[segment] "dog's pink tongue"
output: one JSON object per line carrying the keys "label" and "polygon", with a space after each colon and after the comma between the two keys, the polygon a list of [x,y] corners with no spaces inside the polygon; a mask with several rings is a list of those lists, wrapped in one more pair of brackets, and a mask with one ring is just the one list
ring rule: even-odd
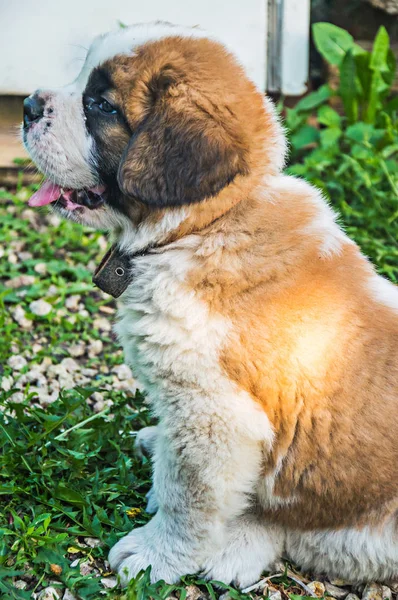
{"label": "dog's pink tongue", "polygon": [[58,199],[62,192],[61,187],[47,180],[41,187],[38,191],[33,194],[28,202],[29,206],[34,207],[44,206],[49,204]]}

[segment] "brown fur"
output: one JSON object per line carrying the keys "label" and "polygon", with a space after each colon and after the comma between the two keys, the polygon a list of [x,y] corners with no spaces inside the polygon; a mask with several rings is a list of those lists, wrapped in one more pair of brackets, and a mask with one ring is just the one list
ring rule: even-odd
{"label": "brown fur", "polygon": [[[258,93],[229,54],[211,41],[170,38],[141,47],[134,58],[118,57],[108,63],[119,102],[133,131],[143,128],[137,152],[124,173],[126,194],[135,195],[127,182],[139,179],[141,171],[155,180],[159,175],[153,152],[156,135],[161,136],[164,128],[180,131],[178,139],[183,145],[186,135],[202,135],[226,148],[222,170],[235,174],[230,183],[212,197],[187,207],[188,218],[162,242],[171,242],[195,232],[194,268],[187,284],[215,312],[229,319],[234,324],[229,344],[223,349],[220,360],[226,375],[262,405],[276,433],[272,456],[264,456],[264,477],[282,463],[273,492],[291,503],[267,513],[270,520],[296,528],[313,529],[361,525],[380,521],[396,511],[398,494],[398,391],[398,318],[395,312],[372,299],[366,285],[374,272],[355,245],[343,242],[341,251],[324,257],[321,250],[322,238],[304,232],[316,215],[318,207],[302,190],[292,191],[292,187],[273,189],[272,176],[278,174],[273,151],[279,134]],[[143,209],[137,218],[155,222],[173,208],[163,208],[156,210]],[[142,124],[151,121],[150,136]],[[136,187],[134,204],[140,194]]]}

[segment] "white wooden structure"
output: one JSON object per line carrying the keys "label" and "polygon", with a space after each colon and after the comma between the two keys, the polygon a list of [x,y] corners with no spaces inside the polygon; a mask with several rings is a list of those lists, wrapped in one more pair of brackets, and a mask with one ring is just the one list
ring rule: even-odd
{"label": "white wooden structure", "polygon": [[308,73],[309,0],[34,0],[0,0],[0,95],[26,95],[36,88],[62,86],[75,78],[81,67],[88,45],[95,36],[119,26],[119,22],[127,24],[157,20],[163,20],[185,25],[198,25],[225,43],[237,56],[257,85],[264,90],[279,91],[287,95],[299,95],[305,92]]}

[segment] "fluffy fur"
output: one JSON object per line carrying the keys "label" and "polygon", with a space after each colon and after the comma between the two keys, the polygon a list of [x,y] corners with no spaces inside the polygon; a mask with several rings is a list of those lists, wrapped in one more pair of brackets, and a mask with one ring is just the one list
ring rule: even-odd
{"label": "fluffy fur", "polygon": [[[59,133],[66,125],[65,92],[47,92],[55,140],[44,134],[43,119],[25,132],[25,143],[38,164],[53,180],[70,187],[89,187],[96,181],[107,185],[107,201],[98,209],[59,210],[64,216],[110,230],[121,248],[130,253],[134,279],[121,298],[116,330],[129,362],[147,394],[159,426],[139,433],[136,446],[153,456],[154,480],[148,508],[156,514],[146,526],[132,531],[112,548],[109,560],[124,582],[152,564],[152,578],[174,582],[184,573],[199,571],[210,577],[244,586],[254,581],[285,552],[305,568],[356,581],[398,577],[398,547],[396,513],[398,506],[398,289],[380,277],[336,222],[336,217],[317,190],[300,180],[282,174],[286,142],[270,101],[265,101],[234,59],[221,45],[199,32],[159,25],[132,27],[96,40],[70,96],[71,126],[77,138],[77,148]],[[113,115],[87,112],[85,101],[105,97],[116,109]],[[73,177],[65,163],[49,159],[57,144],[65,157],[78,155]]]}

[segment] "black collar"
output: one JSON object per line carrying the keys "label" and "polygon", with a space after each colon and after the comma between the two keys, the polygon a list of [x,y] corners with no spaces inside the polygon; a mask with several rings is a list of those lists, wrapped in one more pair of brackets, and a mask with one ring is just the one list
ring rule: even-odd
{"label": "black collar", "polygon": [[133,255],[129,255],[121,251],[115,243],[106,253],[93,275],[92,280],[95,285],[103,291],[117,298],[125,291],[133,279],[133,275],[131,267],[131,259],[135,257],[144,255],[148,249],[143,250]]}

